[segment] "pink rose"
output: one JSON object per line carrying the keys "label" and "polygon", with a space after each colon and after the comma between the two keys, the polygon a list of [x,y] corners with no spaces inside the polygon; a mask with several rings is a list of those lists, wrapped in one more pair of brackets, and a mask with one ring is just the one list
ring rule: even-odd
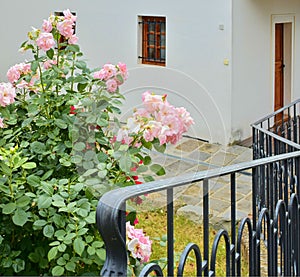
{"label": "pink rose", "polygon": [[118,88],[118,84],[116,80],[114,79],[110,79],[106,81],[106,83],[107,91],[111,93],[116,92],[116,91]]}
{"label": "pink rose", "polygon": [[128,73],[126,64],[119,62],[118,65],[118,67],[121,73],[122,78],[125,80],[128,78]]}
{"label": "pink rose", "polygon": [[105,78],[106,74],[104,70],[102,69],[99,71],[94,72],[93,76],[96,80],[97,79],[103,80]]}
{"label": "pink rose", "polygon": [[37,44],[39,48],[45,51],[47,51],[52,48],[55,44],[55,42],[52,33],[47,33],[43,32],[45,33],[41,33],[36,41]]}
{"label": "pink rose", "polygon": [[101,74],[105,77],[102,79],[107,80],[114,77],[116,75],[117,71],[116,67],[114,66],[116,65],[110,64],[105,64],[101,70],[102,73]]}
{"label": "pink rose", "polygon": [[53,27],[52,28],[52,24],[50,20],[44,20],[42,26],[42,30],[45,32],[49,33],[51,32]]}
{"label": "pink rose", "polygon": [[8,80],[12,83],[16,82],[20,77],[20,72],[18,67],[17,66],[13,66],[8,70],[7,75]]}
{"label": "pink rose", "polygon": [[13,66],[8,70],[7,75],[8,78],[11,83],[17,82],[22,75],[25,75],[31,72],[31,69],[30,64],[24,63],[20,63]]}
{"label": "pink rose", "polygon": [[14,99],[16,96],[15,89],[12,85],[11,83],[0,83],[0,104],[3,108],[4,107],[15,102],[15,99]]}
{"label": "pink rose", "polygon": [[68,40],[68,42],[70,45],[75,44],[77,43],[78,39],[78,38],[75,34],[71,36]]}
{"label": "pink rose", "polygon": [[74,27],[74,25],[73,21],[69,19],[66,19],[61,22],[58,22],[57,25],[57,29],[61,35],[67,38],[71,38],[74,32],[73,25]]}
{"label": "pink rose", "polygon": [[75,22],[77,20],[77,16],[76,16],[71,13],[69,9],[63,11],[64,17],[65,19],[70,20],[73,22]]}
{"label": "pink rose", "polygon": [[159,109],[160,109],[160,107],[166,104],[166,99],[167,95],[166,94],[162,95],[156,95],[147,91],[142,94],[142,99],[143,103],[146,108],[150,113],[154,112]]}
{"label": "pink rose", "polygon": [[46,60],[43,65],[46,70],[52,67],[52,65],[58,64],[57,63],[57,61],[55,60]]}
{"label": "pink rose", "polygon": [[126,222],[126,230],[128,239],[127,244],[128,249],[130,252],[133,258],[139,259],[141,263],[147,262],[151,259],[150,258],[152,251],[152,242],[149,238],[148,236],[145,236],[142,229],[136,229],[129,223],[131,222]]}

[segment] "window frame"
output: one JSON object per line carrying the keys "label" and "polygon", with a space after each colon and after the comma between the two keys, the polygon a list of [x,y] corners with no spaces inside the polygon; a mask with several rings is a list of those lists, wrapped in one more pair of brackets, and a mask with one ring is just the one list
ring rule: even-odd
{"label": "window frame", "polygon": [[[142,64],[164,66],[166,66],[166,17],[162,16],[139,16],[139,23],[141,26],[141,52],[139,58]],[[150,23],[154,23],[154,30],[149,30],[150,26],[149,22]],[[154,49],[152,54],[152,56],[154,52],[154,58],[150,56],[149,49]],[[161,50],[164,50],[164,58],[161,57]],[[162,45],[162,37],[164,37],[164,42]],[[150,35],[153,39],[149,39]],[[162,27],[164,24],[164,28]]]}

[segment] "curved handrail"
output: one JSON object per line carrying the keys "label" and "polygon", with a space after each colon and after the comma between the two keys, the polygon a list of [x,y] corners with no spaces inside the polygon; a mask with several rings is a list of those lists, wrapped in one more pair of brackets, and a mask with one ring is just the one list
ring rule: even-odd
{"label": "curved handrail", "polygon": [[107,255],[106,261],[102,271],[102,276],[118,276],[126,275],[127,269],[127,256],[125,236],[125,219],[126,201],[137,196],[162,191],[167,191],[174,188],[200,181],[204,181],[226,175],[234,174],[254,168],[283,160],[295,158],[300,156],[300,151],[292,152],[264,158],[227,166],[194,173],[187,173],[183,175],[146,183],[140,186],[133,186],[125,187],[113,190],[106,193],[101,197],[98,203],[96,215],[96,219],[98,228],[106,245]]}
{"label": "curved handrail", "polygon": [[125,201],[134,197],[148,193],[152,193],[173,188],[187,184],[201,181],[205,179],[211,179],[230,174],[234,173],[248,170],[255,167],[261,166],[283,160],[300,156],[300,151],[295,151],[295,152],[280,154],[280,155],[268,157],[241,163],[237,164],[229,165],[224,167],[216,168],[204,171],[187,173],[179,176],[167,178],[146,183],[140,186],[130,186],[116,189],[108,192],[103,195],[100,199],[98,205],[102,206],[113,207],[112,211],[114,209],[120,210]]}
{"label": "curved handrail", "polygon": [[258,120],[252,124],[250,125],[253,126],[257,125],[273,117],[278,114],[279,114],[289,108],[299,103],[300,103],[300,99],[296,99],[296,100],[281,108],[266,116],[265,116],[262,118]]}

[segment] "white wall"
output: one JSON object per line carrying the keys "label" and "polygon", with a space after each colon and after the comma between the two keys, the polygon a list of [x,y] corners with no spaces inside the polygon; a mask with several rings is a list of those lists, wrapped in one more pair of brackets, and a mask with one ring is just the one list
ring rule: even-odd
{"label": "white wall", "polygon": [[300,30],[299,26],[300,10],[300,4],[298,0],[280,1],[282,0],[233,0],[233,52],[233,73],[232,93],[232,140],[243,139],[251,135],[250,124],[273,111],[273,79],[272,56],[273,47],[272,26],[272,15],[285,14],[295,16],[294,53],[294,60],[292,76],[293,82],[292,101],[300,96],[300,81],[298,77],[300,68],[299,49]]}
{"label": "white wall", "polygon": [[[171,104],[185,106],[191,113],[197,123],[189,134],[212,142],[227,143],[230,137],[231,123],[231,0],[195,0],[183,1],[179,0],[165,1],[155,0],[148,2],[137,0],[124,1],[68,0],[31,0],[25,1],[11,0],[1,2],[0,30],[2,43],[0,47],[0,79],[6,81],[5,75],[8,68],[18,62],[23,61],[23,57],[17,52],[20,44],[26,39],[26,35],[31,26],[40,28],[43,19],[48,17],[51,12],[67,9],[77,12],[78,20],[76,28],[80,46],[91,67],[98,67],[107,62],[115,63],[122,61],[128,65],[130,76],[128,81],[123,88],[127,101],[124,107],[124,115],[132,108],[140,103],[140,94],[147,89],[151,89],[157,92],[168,92]],[[137,19],[138,15],[162,15],[167,17],[167,64],[166,68],[139,65],[137,60],[138,36]],[[224,58],[229,60],[229,65],[223,65]],[[219,25],[223,25],[225,30],[220,30]]]}

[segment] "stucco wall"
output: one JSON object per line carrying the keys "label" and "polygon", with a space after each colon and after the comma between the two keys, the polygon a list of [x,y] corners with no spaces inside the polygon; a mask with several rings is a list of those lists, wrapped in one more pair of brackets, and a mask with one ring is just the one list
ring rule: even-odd
{"label": "stucco wall", "polygon": [[300,63],[299,56],[299,31],[300,5],[298,0],[280,1],[282,0],[248,0],[250,1],[233,0],[233,43],[232,50],[233,54],[232,111],[232,140],[236,140],[245,138],[251,135],[250,124],[273,111],[273,103],[274,99],[273,90],[273,52],[274,38],[272,32],[272,16],[277,15],[287,15],[295,18],[295,25],[293,47],[293,59],[292,86],[291,101],[300,97],[300,81],[297,77],[299,72]]}
{"label": "stucco wall", "polygon": [[[67,8],[77,12],[78,20],[76,28],[80,46],[91,67],[97,67],[107,62],[116,63],[120,60],[128,65],[130,76],[128,82],[124,85],[123,90],[127,98],[124,108],[124,115],[135,106],[140,104],[140,96],[143,91],[150,89],[156,92],[168,93],[170,102],[187,108],[195,119],[196,124],[189,134],[212,142],[227,143],[230,136],[231,124],[231,9],[230,0],[212,0],[182,1],[178,0],[166,1],[154,0],[150,2],[134,0],[127,1],[63,0],[31,0],[27,1],[12,0],[1,2],[0,30],[2,43],[0,47],[0,80],[6,80],[5,75],[8,68],[18,62],[23,61],[24,57],[17,52],[19,46],[26,38],[26,34],[32,26],[40,28],[43,19],[48,17],[50,12],[63,10]],[[166,16],[167,24],[167,64],[166,68],[140,65],[137,58],[138,54],[138,15],[161,15]],[[223,65],[224,58],[229,60],[229,65]]]}

